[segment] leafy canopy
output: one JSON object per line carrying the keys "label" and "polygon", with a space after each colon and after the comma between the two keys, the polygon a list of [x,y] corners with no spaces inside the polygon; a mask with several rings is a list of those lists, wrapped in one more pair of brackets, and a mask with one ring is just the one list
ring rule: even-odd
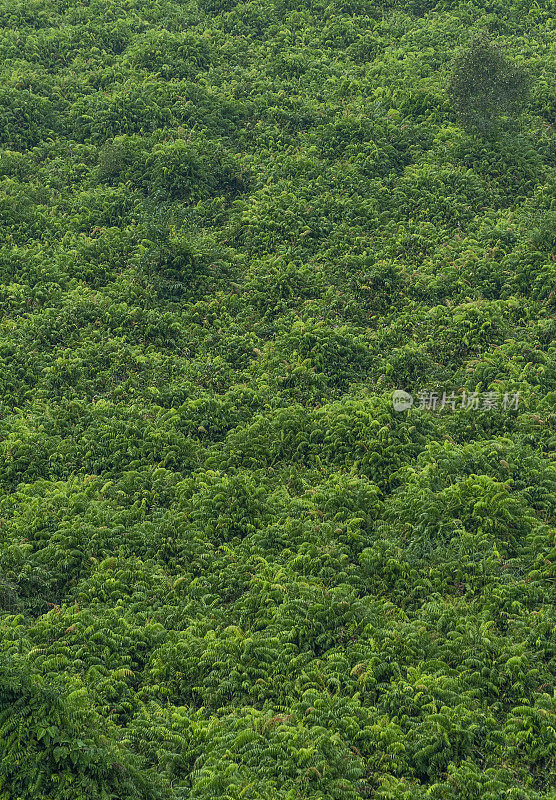
{"label": "leafy canopy", "polygon": [[515,118],[521,110],[530,88],[528,73],[521,67],[508,61],[496,46],[486,38],[476,40],[456,59],[449,85],[449,94],[460,121],[467,129],[485,134],[492,133],[499,125],[503,117]]}

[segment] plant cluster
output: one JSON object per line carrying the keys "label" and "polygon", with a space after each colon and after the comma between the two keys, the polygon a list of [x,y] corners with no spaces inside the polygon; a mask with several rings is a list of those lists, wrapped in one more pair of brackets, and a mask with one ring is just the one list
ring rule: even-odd
{"label": "plant cluster", "polygon": [[[552,1],[320,0],[0,0],[0,485],[0,800],[539,800],[556,799],[555,430],[556,187],[554,10]],[[518,408],[393,409],[393,391],[519,394]]]}

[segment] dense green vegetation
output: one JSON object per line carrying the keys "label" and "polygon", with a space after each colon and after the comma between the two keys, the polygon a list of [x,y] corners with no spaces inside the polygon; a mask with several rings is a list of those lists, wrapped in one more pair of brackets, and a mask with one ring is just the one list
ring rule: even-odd
{"label": "dense green vegetation", "polygon": [[[0,612],[0,800],[356,800],[545,800],[556,797],[556,636],[554,611],[556,206],[556,10],[553,0],[377,0],[249,0],[0,0],[0,307]],[[476,408],[461,401],[477,392],[520,397],[512,408]],[[454,395],[453,407],[419,408],[419,394]],[[415,395],[411,410],[395,412],[391,397],[397,388]]]}

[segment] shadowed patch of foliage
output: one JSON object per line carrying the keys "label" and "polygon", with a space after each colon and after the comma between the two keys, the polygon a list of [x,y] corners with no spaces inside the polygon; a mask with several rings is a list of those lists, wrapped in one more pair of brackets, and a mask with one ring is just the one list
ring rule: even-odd
{"label": "shadowed patch of foliage", "polygon": [[507,116],[511,118],[521,111],[530,89],[529,74],[520,66],[510,63],[494,45],[486,39],[478,39],[465,51],[456,60],[449,86],[449,94],[459,118],[463,125],[469,129],[488,134],[493,132],[502,117]]}

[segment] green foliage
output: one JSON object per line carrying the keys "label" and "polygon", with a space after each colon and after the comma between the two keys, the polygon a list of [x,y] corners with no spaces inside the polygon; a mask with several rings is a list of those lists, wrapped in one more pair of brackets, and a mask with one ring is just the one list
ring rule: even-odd
{"label": "green foliage", "polygon": [[[0,0],[0,486],[0,800],[214,800],[477,800],[554,800],[556,627],[554,608],[555,517],[556,291],[553,7],[549,2],[398,0],[233,1],[229,0]],[[521,393],[517,408],[464,408],[463,398]],[[398,413],[391,400],[396,389],[414,392],[413,408]],[[418,407],[429,392],[452,397],[455,407]]]}
{"label": "green foliage", "polygon": [[449,86],[449,93],[460,120],[465,127],[484,133],[492,133],[496,126],[500,117],[506,115],[510,116],[515,115],[521,111],[529,90],[528,75],[524,69],[508,62],[496,47],[486,39],[478,39],[457,58]]}
{"label": "green foliage", "polygon": [[25,663],[3,657],[0,663],[0,741],[2,748],[2,760],[0,768],[0,788],[6,796],[22,798],[50,797],[64,800],[77,796],[99,798],[161,798],[169,795],[155,778],[143,769],[140,759],[132,757],[118,744],[116,729],[103,725],[98,715],[88,707],[87,693],[79,681],[45,680],[41,675],[32,672]]}

